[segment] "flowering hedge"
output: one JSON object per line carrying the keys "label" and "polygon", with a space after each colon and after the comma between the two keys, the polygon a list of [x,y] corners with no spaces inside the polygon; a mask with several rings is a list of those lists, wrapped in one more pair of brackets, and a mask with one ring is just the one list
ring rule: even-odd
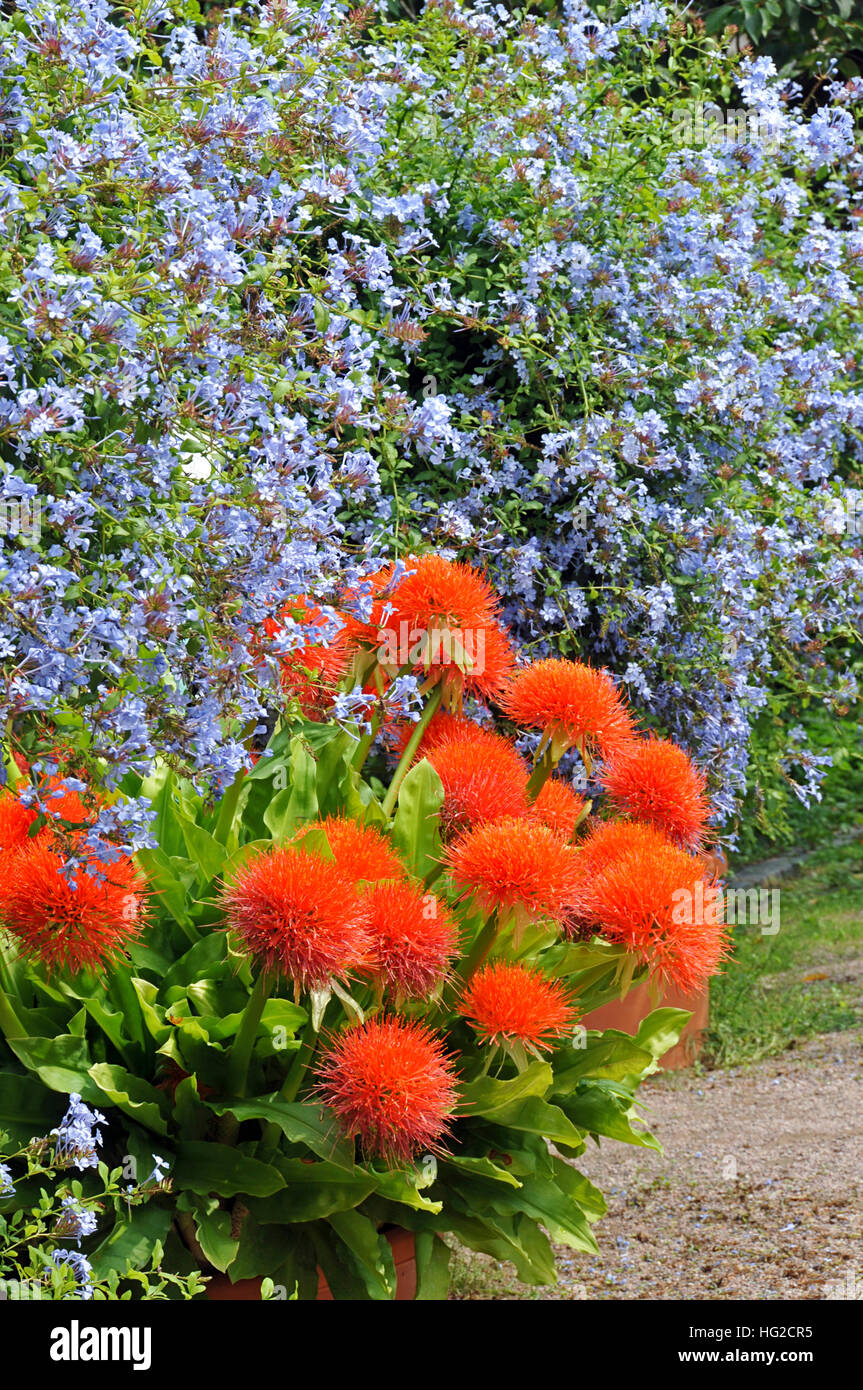
{"label": "flowering hedge", "polygon": [[[806,117],[783,100],[764,59],[735,70],[716,43],[647,2],[601,24],[573,2],[548,19],[440,0],[413,23],[377,22],[373,10],[282,1],[204,16],[194,2],[135,0],[121,13],[102,0],[25,0],[0,21],[4,96],[0,116],[0,387],[4,710],[11,741],[41,776],[60,771],[129,794],[102,805],[94,833],[130,847],[149,843],[150,806],[133,790],[158,753],[206,794],[228,787],[279,699],[271,662],[261,660],[262,624],[296,594],[319,593],[376,557],[431,547],[483,558],[518,638],[534,653],[585,654],[611,667],[657,723],[687,742],[709,773],[719,813],[728,821],[745,786],[752,724],[762,710],[777,718],[811,692],[842,709],[856,694],[853,677],[837,675],[835,641],[860,625],[861,563],[852,536],[823,526],[859,461],[860,162],[849,108],[858,91],[834,87],[835,106]],[[697,114],[710,96],[764,118],[742,138],[703,144]],[[804,740],[780,741],[774,756],[806,795],[819,770]],[[283,649],[304,641],[299,611],[271,639]]]}

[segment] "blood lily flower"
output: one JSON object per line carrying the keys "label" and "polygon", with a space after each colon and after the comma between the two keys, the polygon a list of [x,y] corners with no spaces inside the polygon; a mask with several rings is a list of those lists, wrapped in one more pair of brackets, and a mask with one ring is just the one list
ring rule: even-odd
{"label": "blood lily flower", "polygon": [[578,825],[582,822],[590,804],[574,791],[570,785],[560,778],[550,778],[542,787],[532,806],[531,815],[538,821],[562,836],[565,841],[571,840]]}
{"label": "blood lily flower", "polygon": [[598,778],[613,804],[620,811],[657,827],[674,839],[691,848],[699,848],[704,840],[710,807],[706,792],[706,780],[683,749],[669,741],[652,736],[647,738],[634,740],[617,751]]}
{"label": "blood lily flower", "polygon": [[4,857],[0,882],[0,923],[14,937],[23,954],[42,963],[49,972],[99,971],[118,960],[141,930],[146,889],[131,860],[125,857],[106,864],[83,852],[80,862],[67,866],[65,855],[58,852],[49,835],[40,835]]}
{"label": "blood lily flower", "polygon": [[509,740],[473,724],[468,732],[445,735],[425,754],[441,778],[444,790],[444,800],[441,812],[441,825],[445,838],[505,816],[518,817],[528,814],[527,792],[528,768]]}
{"label": "blood lily flower", "polygon": [[436,554],[405,560],[405,575],[394,584],[385,602],[376,604],[372,618],[378,624],[375,636],[380,664],[392,674],[406,667],[419,676],[443,683],[445,693],[457,702],[466,690],[491,698],[499,694],[515,662],[514,652],[499,618],[499,603],[490,585],[479,571],[465,564],[451,562]]}
{"label": "blood lily flower", "polygon": [[427,998],[444,978],[458,950],[458,933],[456,924],[444,905],[434,894],[421,892],[407,881],[374,884],[366,894],[371,956],[374,962],[374,972],[400,995],[406,997]]}
{"label": "blood lily flower", "polygon": [[553,745],[555,760],[570,747],[576,747],[592,756],[596,751],[606,758],[633,736],[634,728],[632,717],[607,671],[576,662],[559,659],[546,659],[534,663],[514,675],[502,697],[501,704],[508,717],[518,724],[540,730]]}
{"label": "blood lily flower", "polygon": [[329,641],[316,640],[316,628],[323,634],[329,626],[329,621],[321,608],[301,594],[282,607],[279,618],[267,618],[262,625],[266,638],[277,639],[287,632],[290,619],[305,628],[305,640],[290,650],[279,654],[280,682],[286,694],[297,701],[305,716],[313,720],[322,720],[332,705],[336,686],[347,666],[345,630],[341,630]]}
{"label": "blood lily flower", "polygon": [[459,1004],[458,1011],[476,1032],[481,1043],[519,1043],[532,1052],[550,1049],[556,1040],[571,1030],[577,1013],[561,981],[545,977],[540,969],[500,960],[486,965],[474,975]]}
{"label": "blood lily flower", "polygon": [[439,1152],[449,1129],[457,1098],[455,1072],[439,1038],[421,1023],[394,1017],[374,1018],[335,1037],[318,1070],[317,1096],[333,1111],[346,1135],[358,1138],[366,1158],[380,1158],[392,1166],[406,1165],[419,1154]]}
{"label": "blood lily flower", "polygon": [[222,900],[228,924],[265,970],[279,972],[295,982],[297,989],[318,990],[327,988],[334,978],[342,977],[363,959],[367,948],[366,911],[352,881],[330,860],[288,848],[273,848],[253,858],[224,890]]}
{"label": "blood lily flower", "polygon": [[703,864],[653,827],[630,822],[603,826],[591,836],[580,855],[581,881],[573,919],[590,924],[608,940],[622,944],[650,968],[650,974],[687,992],[698,990],[711,975],[715,974],[728,951],[727,929],[724,924],[721,891],[713,879],[705,877]]}
{"label": "blood lily flower", "polygon": [[385,836],[374,826],[361,824],[345,816],[333,816],[306,824],[296,838],[299,845],[313,832],[323,832],[333,857],[336,868],[353,884],[405,879],[407,875],[405,867]]}
{"label": "blood lily flower", "polygon": [[450,874],[464,889],[463,897],[475,894],[488,911],[496,910],[505,916],[515,912],[518,923],[542,916],[559,922],[565,919],[578,884],[577,852],[546,826],[528,819],[510,817],[478,827],[462,836],[448,848],[445,858]]}

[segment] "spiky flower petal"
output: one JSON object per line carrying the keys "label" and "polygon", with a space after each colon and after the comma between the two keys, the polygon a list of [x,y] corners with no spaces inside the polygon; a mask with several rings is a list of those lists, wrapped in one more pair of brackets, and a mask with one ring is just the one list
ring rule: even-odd
{"label": "spiky flower petal", "polygon": [[546,977],[538,968],[498,960],[485,966],[474,975],[457,1009],[478,1033],[481,1043],[519,1042],[532,1049],[549,1049],[555,1040],[570,1030],[575,1020],[576,1012],[561,981]]}

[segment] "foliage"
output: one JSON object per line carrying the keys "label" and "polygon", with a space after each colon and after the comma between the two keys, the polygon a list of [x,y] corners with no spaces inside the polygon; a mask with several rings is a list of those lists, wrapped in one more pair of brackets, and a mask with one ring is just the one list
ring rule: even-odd
{"label": "foliage", "polygon": [[[441,703],[481,674],[466,656],[465,628],[451,655],[425,671],[423,707],[387,788],[377,793],[360,771],[370,743],[336,721],[281,720],[260,760],[213,806],[164,763],[139,788],[157,807],[157,846],[138,852],[152,895],[148,922],[126,932],[128,957],[101,973],[46,970],[28,950],[28,933],[11,920],[2,959],[0,1122],[52,1112],[51,1092],[73,1090],[110,1116],[111,1140],[125,1155],[158,1152],[170,1172],[170,1204],[129,1209],[120,1234],[98,1250],[134,1250],[143,1261],[165,1240],[165,1260],[181,1274],[192,1262],[239,1280],[257,1276],[314,1299],[321,1268],[336,1298],[381,1300],[395,1295],[395,1268],[384,1228],[395,1223],[416,1233],[420,1299],[444,1297],[449,1253],[443,1234],[511,1263],[526,1284],[554,1281],[551,1239],[581,1251],[596,1250],[590,1227],[606,1210],[602,1196],[573,1165],[592,1136],[657,1148],[636,1110],[636,1088],[678,1036],[687,1012],[661,1006],[644,1019],[635,1035],[590,1031],[575,1021],[652,973],[694,970],[700,939],[720,944],[724,928],[690,920],[675,929],[664,895],[635,943],[591,917],[584,892],[604,868],[584,871],[586,807],[570,789],[571,818],[561,830],[543,822],[542,790],[568,743],[564,726],[545,738],[532,775],[524,764],[525,802],[521,816],[497,821],[495,805],[449,839],[441,809],[451,795],[433,767],[432,720]],[[515,848],[520,838],[542,850],[532,879],[512,867],[489,885],[458,870],[458,851],[489,827]],[[415,906],[400,941],[385,921],[386,949],[360,936],[378,892],[395,874]],[[633,828],[653,836],[687,884],[707,876],[703,863],[648,826],[621,822],[625,840]],[[381,1051],[354,1074],[355,1052],[374,1025],[382,1042],[395,1029],[401,1041],[389,1074]],[[435,1101],[433,1067],[402,1084],[400,1068],[411,1040],[449,1080]],[[405,950],[426,963],[450,917],[457,930],[429,976],[403,969]],[[501,977],[514,982],[532,1017],[510,1012],[511,995],[488,1001]],[[513,743],[450,714],[485,746],[496,741],[520,767]],[[331,958],[330,916],[346,923],[342,964]],[[603,673],[593,672],[599,719],[614,692]],[[486,593],[481,581],[451,569],[453,590]],[[25,876],[34,841],[15,851],[14,873]],[[362,646],[352,661],[384,671],[373,649]],[[581,732],[580,755],[590,765],[594,734]],[[487,983],[468,1010],[466,986]],[[402,589],[389,584],[390,604],[398,612]],[[402,947],[402,966],[393,974],[391,949]],[[610,871],[624,851],[604,848]],[[356,834],[373,849],[357,860]],[[352,1085],[359,1110],[342,1105]]]}
{"label": "foliage", "polygon": [[859,76],[863,62],[863,26],[855,0],[744,0],[743,3],[723,3],[703,6],[707,33],[719,34],[724,26],[733,25],[745,34],[759,50],[773,56],[782,70],[796,75],[825,74],[833,63],[844,78]]}
{"label": "foliage", "polygon": [[[182,1276],[163,1269],[163,1244],[156,1232],[167,1231],[169,1217],[160,1218],[157,1198],[169,1189],[157,1159],[152,1172],[142,1181],[129,1182],[125,1168],[110,1169],[96,1158],[97,1128],[92,1156],[64,1152],[64,1142],[74,1130],[88,1132],[90,1119],[100,1120],[72,1094],[66,1115],[50,1133],[19,1147],[7,1133],[0,1132],[0,1292],[5,1300],[144,1300],[189,1299],[199,1296],[206,1282],[197,1270]],[[31,1123],[27,1091],[20,1077],[5,1077],[2,1082],[4,1118],[13,1118],[19,1131]],[[152,1238],[143,1246],[128,1240],[133,1213],[139,1213],[138,1224],[150,1230]],[[47,1115],[53,1107],[46,1096],[39,1106]],[[75,1167],[84,1173],[84,1179],[70,1177]]]}

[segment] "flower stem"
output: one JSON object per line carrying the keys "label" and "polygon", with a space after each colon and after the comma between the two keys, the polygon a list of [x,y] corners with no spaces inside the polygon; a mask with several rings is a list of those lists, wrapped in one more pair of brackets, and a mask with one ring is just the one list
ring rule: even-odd
{"label": "flower stem", "polygon": [[[233,1098],[243,1098],[246,1093],[249,1067],[256,1034],[269,992],[266,972],[262,970],[257,979],[241,1020],[228,1060],[226,1072],[226,1093]],[[240,1123],[227,1112],[221,1118],[218,1131],[219,1139],[222,1143],[234,1144]]]}
{"label": "flower stem", "polygon": [[421,740],[430,722],[440,705],[442,697],[442,684],[435,686],[402,754],[383,802],[383,810],[388,817],[393,813],[401,785],[409,769]]}
{"label": "flower stem", "polygon": [[[316,1051],[319,1035],[310,1018],[303,1032],[300,1044],[279,1094],[279,1099],[291,1104],[295,1099]],[[263,1130],[256,1157],[261,1161],[268,1162],[276,1151],[282,1131],[277,1122],[269,1122]]]}
{"label": "flower stem", "polygon": [[552,744],[549,740],[533,770],[527,784],[527,793],[529,800],[535,801],[545,783],[554,770],[555,764],[552,754]]}
{"label": "flower stem", "polygon": [[466,984],[485,961],[495,941],[500,926],[496,910],[491,915],[473,943],[467,955],[457,968],[457,973]]}

